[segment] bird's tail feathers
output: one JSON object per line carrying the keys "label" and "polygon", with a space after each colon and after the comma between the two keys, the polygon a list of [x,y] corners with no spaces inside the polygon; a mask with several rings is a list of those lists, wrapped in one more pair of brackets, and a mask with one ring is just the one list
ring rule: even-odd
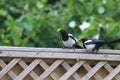
{"label": "bird's tail feathers", "polygon": [[105,43],[115,43],[120,42],[120,39],[116,39],[118,40],[115,40],[107,42]]}

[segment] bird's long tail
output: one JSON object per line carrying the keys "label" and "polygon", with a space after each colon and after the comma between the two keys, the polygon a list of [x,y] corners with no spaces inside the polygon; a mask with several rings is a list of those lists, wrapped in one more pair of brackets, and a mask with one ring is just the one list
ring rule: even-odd
{"label": "bird's long tail", "polygon": [[118,40],[114,40],[112,41],[106,42],[107,44],[112,43],[116,43],[120,42],[120,39],[116,39]]}

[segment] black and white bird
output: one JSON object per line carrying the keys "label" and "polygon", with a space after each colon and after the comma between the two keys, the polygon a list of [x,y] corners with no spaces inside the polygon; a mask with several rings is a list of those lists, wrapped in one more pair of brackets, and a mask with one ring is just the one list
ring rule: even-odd
{"label": "black and white bird", "polygon": [[83,44],[83,46],[85,49],[92,50],[94,52],[92,53],[97,53],[100,47],[101,47],[106,44],[110,44],[118,42],[120,42],[120,39],[115,40],[107,42],[106,42],[102,40],[91,40],[84,38],[82,39],[81,40]]}
{"label": "black and white bird", "polygon": [[77,40],[73,35],[68,33],[67,31],[62,29],[59,29],[56,31],[60,32],[62,40],[63,43],[66,48],[83,48],[77,44]]}

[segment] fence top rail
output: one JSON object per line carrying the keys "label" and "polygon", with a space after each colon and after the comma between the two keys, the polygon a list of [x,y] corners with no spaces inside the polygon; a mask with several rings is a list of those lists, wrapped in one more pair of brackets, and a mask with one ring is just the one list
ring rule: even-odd
{"label": "fence top rail", "polygon": [[[70,49],[56,48],[46,48],[32,47],[19,47],[5,46],[0,46],[0,51],[16,51],[29,52],[53,52],[66,53],[82,53],[87,54],[91,53],[91,51],[83,49]],[[110,54],[117,55],[115,54],[120,55],[120,50],[112,50],[104,49],[100,49],[98,52],[98,54]]]}
{"label": "fence top rail", "polygon": [[93,54],[88,51],[87,51],[83,49],[78,49],[72,50],[74,49],[69,49],[53,48],[38,48],[22,47],[12,47],[0,46],[0,57],[13,57],[28,58],[42,58],[57,59],[75,59],[80,60],[78,59],[87,60],[99,60],[114,61],[120,61],[120,50],[100,50],[97,54]]}

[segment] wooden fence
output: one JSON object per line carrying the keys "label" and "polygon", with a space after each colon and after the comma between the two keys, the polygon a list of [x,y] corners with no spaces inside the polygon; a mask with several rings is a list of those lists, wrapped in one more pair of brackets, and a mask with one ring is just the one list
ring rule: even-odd
{"label": "wooden fence", "polygon": [[0,80],[120,80],[120,50],[101,50],[96,54],[92,54],[91,52],[84,50],[74,49],[76,50],[70,49],[51,48],[34,48],[16,47],[9,47],[1,46],[0,49]]}

